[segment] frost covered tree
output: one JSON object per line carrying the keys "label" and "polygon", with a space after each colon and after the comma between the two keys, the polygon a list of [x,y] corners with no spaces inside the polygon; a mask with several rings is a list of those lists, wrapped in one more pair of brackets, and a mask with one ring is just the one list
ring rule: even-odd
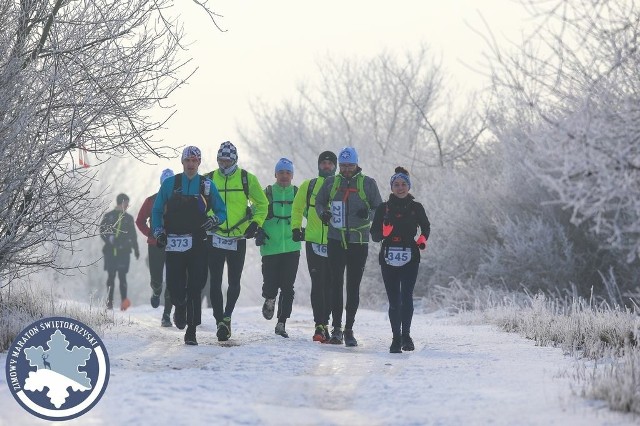
{"label": "frost covered tree", "polygon": [[[485,137],[484,103],[478,96],[456,93],[444,70],[425,45],[414,51],[408,51],[400,55],[384,52],[370,58],[326,59],[319,63],[319,78],[299,87],[295,96],[276,105],[255,104],[253,108],[258,131],[243,135],[242,141],[259,161],[251,165],[270,175],[279,156],[288,156],[296,165],[296,180],[317,176],[317,154],[328,149],[337,151],[348,144],[357,148],[364,173],[375,178],[384,198],[389,192],[388,180],[396,166],[404,165],[412,175],[413,193],[425,206],[429,215],[436,210],[436,206],[449,202],[452,191],[458,189],[455,184],[438,191],[442,198],[433,197],[434,185],[454,170],[472,165],[485,149],[482,142]],[[442,220],[447,217],[436,214],[437,231],[432,232],[432,242],[416,290],[416,295],[423,295],[429,278],[435,275],[432,266],[447,268],[455,262],[450,257],[435,265],[433,256],[452,253],[441,248],[448,244],[459,253],[455,259],[464,259],[468,245],[464,240],[475,227],[462,228],[457,232],[443,232]],[[380,286],[380,274],[377,258],[378,244],[372,244],[363,284],[363,303],[376,303],[375,299],[384,298],[384,288]],[[469,201],[461,197],[463,203]]]}
{"label": "frost covered tree", "polygon": [[[154,139],[154,132],[161,127],[170,114],[160,119],[150,113],[188,78],[190,71],[184,69],[188,61],[177,59],[183,32],[180,23],[168,14],[174,3],[163,0],[136,0],[121,2],[98,0],[0,0],[0,167],[3,171],[0,181],[0,287],[41,268],[69,268],[80,264],[62,265],[55,261],[60,250],[73,251],[75,242],[94,234],[96,221],[102,210],[101,197],[91,193],[94,173],[79,167],[74,153],[81,148],[100,161],[114,155],[143,158],[147,155],[167,155],[170,151]],[[194,0],[213,20],[214,16],[207,6]]]}
{"label": "frost covered tree", "polygon": [[371,58],[356,58],[340,60],[329,57],[319,63],[319,80],[314,84],[310,83],[299,87],[295,96],[275,106],[257,103],[252,106],[257,125],[256,133],[243,135],[243,142],[250,147],[256,158],[272,158],[274,165],[280,155],[292,156],[294,161],[306,175],[317,172],[317,154],[326,149],[338,150],[344,146],[353,146],[361,152],[364,163],[375,164],[375,171],[371,167],[364,172],[377,177],[390,175],[396,165],[401,164],[420,175],[428,168],[450,167],[471,159],[485,128],[482,117],[471,108],[474,102],[466,102],[467,109],[454,108],[457,100],[445,85],[445,73],[437,60],[432,57],[427,47],[423,45],[415,52],[408,51],[401,55],[383,52]]}
{"label": "frost covered tree", "polygon": [[515,53],[494,50],[493,77],[498,96],[511,102],[503,117],[513,124],[518,120],[526,131],[521,136],[528,146],[529,162],[536,175],[554,195],[554,201],[571,213],[571,223],[587,227],[596,236],[600,249],[619,251],[628,263],[640,258],[640,111],[640,56],[638,52],[640,29],[640,8],[636,2],[624,0],[584,1],[580,0],[526,1],[526,4],[537,23],[536,29]]}

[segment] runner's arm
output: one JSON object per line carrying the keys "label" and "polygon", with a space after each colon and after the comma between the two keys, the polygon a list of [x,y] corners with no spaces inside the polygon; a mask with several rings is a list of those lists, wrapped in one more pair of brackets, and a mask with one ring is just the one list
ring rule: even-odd
{"label": "runner's arm", "polygon": [[301,185],[295,197],[292,205],[291,220],[291,229],[302,229],[303,216],[305,215],[307,194],[308,189],[310,180],[305,180]]}

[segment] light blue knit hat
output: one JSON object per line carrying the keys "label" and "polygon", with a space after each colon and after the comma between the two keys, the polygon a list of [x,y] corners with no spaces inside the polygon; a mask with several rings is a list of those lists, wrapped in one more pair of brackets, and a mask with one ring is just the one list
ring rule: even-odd
{"label": "light blue knit hat", "polygon": [[291,172],[293,175],[294,171],[294,167],[293,164],[289,159],[285,158],[280,158],[275,167],[275,174],[279,171],[285,170]]}
{"label": "light blue knit hat", "polygon": [[162,184],[164,180],[170,177],[174,176],[174,171],[173,173],[172,169],[167,168],[162,171],[160,178],[160,184]]}
{"label": "light blue knit hat", "polygon": [[338,156],[338,163],[341,164],[345,163],[352,164],[358,164],[358,155],[354,147],[343,147]]}

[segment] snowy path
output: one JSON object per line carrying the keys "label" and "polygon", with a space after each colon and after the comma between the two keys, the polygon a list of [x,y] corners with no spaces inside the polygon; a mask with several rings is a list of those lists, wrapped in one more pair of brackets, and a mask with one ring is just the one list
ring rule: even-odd
{"label": "snowy path", "polygon": [[[359,311],[354,331],[361,345],[355,349],[311,342],[312,327],[310,311],[296,306],[287,326],[291,338],[285,339],[272,333],[276,322],[262,319],[259,307],[238,308],[234,315],[232,340],[223,347],[215,337],[215,325],[209,309],[203,312],[204,325],[198,328],[199,347],[187,347],[182,342],[183,333],[175,328],[165,330],[159,326],[160,309],[154,311],[149,307],[133,307],[125,314],[115,313],[131,320],[130,325],[109,329],[104,338],[111,362],[111,378],[106,392],[99,404],[82,417],[65,424],[102,425],[197,425],[201,424],[298,425],[314,424],[377,425],[397,424],[406,425],[613,425],[636,424],[632,416],[611,412],[599,403],[579,398],[571,394],[571,382],[560,373],[571,371],[572,359],[563,356],[559,349],[536,347],[532,342],[487,326],[462,325],[454,318],[439,318],[434,315],[415,315],[412,333],[417,346],[415,353],[389,354],[390,332],[385,312]],[[3,374],[0,386],[0,425],[46,424],[27,413],[12,399]],[[0,361],[4,367],[6,354],[2,354]]]}

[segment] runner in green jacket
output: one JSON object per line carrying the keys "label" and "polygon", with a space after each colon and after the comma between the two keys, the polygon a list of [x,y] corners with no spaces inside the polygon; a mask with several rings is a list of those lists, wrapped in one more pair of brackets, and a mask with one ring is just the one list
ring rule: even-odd
{"label": "runner in green jacket", "polygon": [[[293,240],[298,241],[306,241],[306,255],[308,268],[311,280],[311,303],[315,325],[313,341],[324,342],[330,339],[328,324],[331,310],[330,301],[330,271],[327,254],[327,242],[328,226],[323,224],[316,211],[315,206],[316,197],[326,178],[335,174],[337,166],[337,157],[332,151],[323,151],[318,158],[318,177],[306,180],[302,183],[293,203],[291,226],[293,230]],[[302,228],[303,218],[306,218],[306,228]]]}
{"label": "runner in green jacket", "polygon": [[[217,337],[219,341],[227,341],[231,336],[231,317],[240,293],[240,283],[246,252],[246,239],[253,238],[265,220],[268,210],[268,201],[256,176],[238,167],[237,162],[238,158],[237,149],[230,141],[221,144],[217,154],[217,159],[219,168],[207,174],[213,182],[225,203],[227,210],[227,218],[209,237],[209,252],[208,261],[210,281],[210,294],[213,311],[217,324]],[[225,261],[228,267],[228,285],[226,305],[224,305],[222,290],[222,279]]]}
{"label": "runner in green jacket", "polygon": [[262,228],[256,233],[256,244],[261,248],[263,281],[262,294],[265,299],[262,310],[264,318],[269,320],[273,317],[276,297],[280,288],[280,294],[278,300],[277,323],[275,329],[275,333],[283,337],[288,337],[285,327],[286,321],[291,315],[294,296],[294,285],[298,268],[301,244],[292,240],[291,218],[292,205],[297,189],[291,183],[293,176],[293,163],[285,158],[281,158],[275,166],[276,183],[266,187],[265,192],[269,205],[267,218]]}

